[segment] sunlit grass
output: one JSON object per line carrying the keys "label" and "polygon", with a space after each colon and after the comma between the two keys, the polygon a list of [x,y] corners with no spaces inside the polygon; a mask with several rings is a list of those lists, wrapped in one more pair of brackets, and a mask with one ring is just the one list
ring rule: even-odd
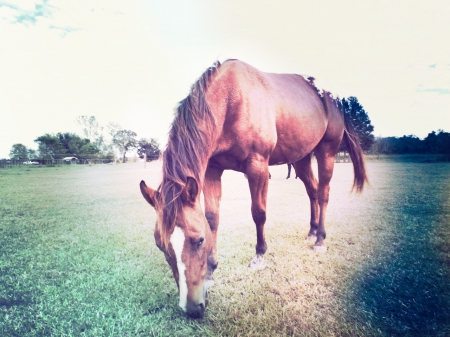
{"label": "sunlit grass", "polygon": [[269,247],[266,256],[269,268],[253,273],[246,267],[254,254],[255,231],[250,212],[250,200],[246,178],[240,173],[226,172],[223,179],[223,196],[219,234],[219,265],[205,318],[198,320],[187,319],[178,308],[177,288],[170,269],[153,240],[154,212],[141,197],[137,184],[144,178],[149,186],[157,187],[160,179],[159,163],[153,163],[144,168],[138,164],[0,170],[0,335],[11,336],[244,336],[450,336],[450,226],[450,164],[376,163],[368,164],[371,186],[361,195],[349,194],[353,172],[350,164],[338,164],[332,181],[327,220],[327,254],[317,254],[311,248],[312,242],[303,242],[309,224],[309,201],[299,179],[285,180],[286,166],[271,168],[266,235]]}

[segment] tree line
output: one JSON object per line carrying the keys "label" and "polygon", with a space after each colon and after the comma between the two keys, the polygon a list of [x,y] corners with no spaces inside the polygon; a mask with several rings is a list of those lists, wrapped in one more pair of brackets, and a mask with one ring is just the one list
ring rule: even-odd
{"label": "tree line", "polygon": [[[411,154],[436,154],[443,155],[444,159],[450,162],[450,133],[440,130],[431,132],[422,140],[413,135],[405,135],[401,137],[373,137],[374,128],[367,113],[359,102],[356,97],[349,97],[348,99],[344,98],[341,100],[342,108],[344,112],[350,120],[360,140],[361,146],[366,154],[384,154],[388,155]],[[346,151],[345,144],[341,143],[340,151]]]}
{"label": "tree line", "polygon": [[34,139],[38,146],[37,150],[29,148],[20,143],[13,144],[9,155],[11,159],[30,161],[34,159],[54,160],[61,159],[65,157],[75,157],[80,160],[90,160],[98,158],[108,159],[112,161],[116,157],[116,153],[119,152],[123,162],[125,162],[127,151],[136,150],[140,158],[146,157],[148,161],[158,159],[160,155],[160,145],[156,139],[150,138],[143,138],[137,139],[137,134],[130,130],[124,129],[119,125],[115,123],[109,123],[106,127],[100,126],[95,117],[96,116],[79,116],[76,121],[82,129],[83,136],[68,132],[64,133],[59,132],[55,134],[47,133]]}
{"label": "tree line", "polygon": [[[126,153],[136,148],[139,158],[144,158],[145,154],[149,161],[160,157],[160,146],[156,139],[150,138],[137,139],[136,133],[130,130],[124,129],[118,124],[110,123],[104,127],[99,124],[94,116],[79,116],[76,121],[82,127],[83,137],[70,133],[46,134],[35,139],[38,146],[38,150],[27,149],[23,144],[13,144],[10,154],[11,159],[22,159],[30,160],[35,158],[50,159],[61,158],[67,156],[73,156],[80,159],[97,157],[110,158],[115,157],[115,152],[120,152],[123,161],[126,161]],[[430,132],[426,138],[422,140],[413,135],[398,137],[374,137],[374,128],[367,113],[356,97],[350,97],[337,100],[343,112],[349,119],[360,140],[361,146],[366,154],[440,154],[445,156],[446,160],[450,160],[450,133],[441,130]],[[346,151],[345,144],[341,143],[339,151]],[[314,78],[307,79],[314,85]]]}
{"label": "tree line", "polygon": [[372,147],[373,153],[378,154],[439,154],[445,156],[446,160],[450,160],[450,133],[446,132],[442,130],[438,130],[438,132],[434,131],[430,132],[427,137],[422,140],[413,135],[398,137],[377,137]]}

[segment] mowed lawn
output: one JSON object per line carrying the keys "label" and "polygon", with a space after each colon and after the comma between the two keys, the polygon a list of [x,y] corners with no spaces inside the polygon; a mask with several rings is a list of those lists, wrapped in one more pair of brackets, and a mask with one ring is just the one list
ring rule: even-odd
{"label": "mowed lawn", "polygon": [[243,174],[228,171],[224,173],[219,238],[219,263],[205,318],[196,320],[185,317],[178,307],[178,291],[170,269],[162,254],[154,244],[153,233],[156,214],[141,196],[138,185],[142,178],[155,189],[159,184],[161,164],[153,161],[144,170],[143,163],[115,165],[0,169],[0,336],[450,336],[450,163],[417,163],[367,162],[371,185],[362,195],[350,194],[353,176],[352,164],[337,163],[332,182],[327,217],[327,254],[315,253],[304,239],[309,227],[309,202],[302,182],[293,178],[286,180],[287,166],[271,167],[266,235],[269,248],[266,254],[268,269],[251,272],[247,267],[255,252],[255,230],[250,211],[250,199],[247,182]]}

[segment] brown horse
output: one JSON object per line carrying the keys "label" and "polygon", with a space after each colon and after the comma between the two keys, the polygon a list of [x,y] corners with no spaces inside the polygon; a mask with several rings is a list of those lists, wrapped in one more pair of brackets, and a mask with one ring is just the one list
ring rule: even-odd
{"label": "brown horse", "polygon": [[[190,317],[203,317],[208,287],[213,284],[212,274],[217,266],[217,233],[219,222],[219,209],[221,198],[221,177],[224,170],[229,169],[247,174],[251,197],[251,211],[256,227],[256,255],[250,265],[253,269],[265,267],[263,256],[267,249],[264,231],[269,174],[268,166],[293,163],[297,175],[303,182],[310,199],[311,213],[310,229],[307,238],[317,238],[314,246],[317,251],[325,251],[325,216],[329,193],[329,183],[333,173],[334,159],[342,139],[346,142],[354,167],[354,186],[358,192],[362,191],[366,178],[363,155],[358,139],[342,109],[339,100],[334,98],[327,92],[320,93],[312,82],[298,75],[266,73],[238,60],[228,60],[221,65],[218,61],[204,73],[192,87],[189,95],[180,102],[169,136],[168,144],[163,157],[163,180],[157,191],[147,186],[142,180],[140,186],[143,197],[158,211],[154,235],[157,246],[163,251],[179,288],[179,305]],[[313,150],[317,159],[319,180],[315,179],[311,166],[311,154]],[[204,192],[204,214],[200,202],[200,191]]]}

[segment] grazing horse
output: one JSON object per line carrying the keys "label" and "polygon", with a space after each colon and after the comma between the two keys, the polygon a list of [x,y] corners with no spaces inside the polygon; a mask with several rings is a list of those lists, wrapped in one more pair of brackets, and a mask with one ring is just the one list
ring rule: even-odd
{"label": "grazing horse", "polygon": [[[251,213],[256,226],[256,254],[249,266],[256,269],[265,267],[264,256],[267,249],[264,230],[270,165],[293,163],[296,174],[303,182],[310,200],[311,213],[310,228],[307,238],[316,238],[314,246],[317,251],[325,251],[325,216],[329,193],[329,183],[333,173],[334,159],[342,139],[346,142],[353,162],[355,176],[353,186],[358,192],[362,191],[366,178],[363,153],[356,135],[343,111],[339,101],[323,90],[321,94],[313,83],[298,75],[266,73],[238,60],[228,60],[221,64],[217,62],[205,72],[192,86],[189,95],[179,103],[164,153],[162,182],[157,190],[147,187],[143,180],[139,185],[144,198],[156,209],[157,217],[154,234],[156,244],[163,253],[172,270],[179,289],[179,305],[190,317],[203,317],[205,308],[208,288],[213,284],[213,272],[217,266],[217,234],[219,223],[219,208],[222,194],[221,177],[224,170],[229,169],[241,172],[247,175],[251,198]],[[311,166],[311,155],[313,151],[317,159],[319,181],[315,179]],[[200,191],[204,194],[204,214],[200,202]]]}

